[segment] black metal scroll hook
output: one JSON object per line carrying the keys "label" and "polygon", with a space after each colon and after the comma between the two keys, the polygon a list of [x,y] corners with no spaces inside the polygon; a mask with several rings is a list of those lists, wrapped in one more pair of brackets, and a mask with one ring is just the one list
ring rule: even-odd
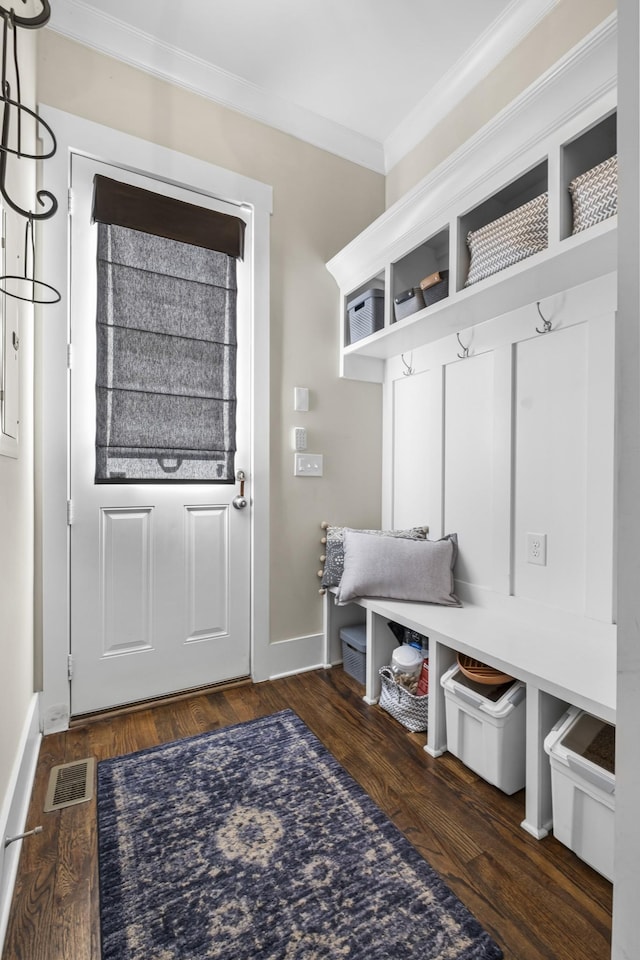
{"label": "black metal scroll hook", "polygon": [[31,270],[34,271],[35,251],[35,244],[33,228],[33,218],[29,216],[25,225],[24,254],[24,272],[22,276],[9,274],[0,276],[0,292],[20,301],[43,305],[51,305],[57,303],[61,300],[61,293],[53,286],[28,275],[29,264],[31,260]]}
{"label": "black metal scroll hook", "polygon": [[[49,0],[40,0],[42,7],[41,12],[31,17],[19,17],[12,6],[8,10],[4,5],[0,3],[0,15],[11,18],[16,25],[26,28],[38,28],[45,25],[50,18],[51,13]],[[22,0],[22,2],[25,6],[28,0]]]}
{"label": "black metal scroll hook", "polygon": [[[58,204],[56,197],[49,191],[43,189],[36,191],[36,199],[40,206],[49,207],[39,213],[22,208],[10,198],[6,188],[7,166],[7,158],[8,154],[35,160],[47,159],[54,155],[57,145],[53,132],[47,123],[35,112],[20,102],[20,78],[16,46],[14,42],[14,51],[17,99],[11,99],[11,88],[6,76],[7,48],[7,37],[10,21],[13,28],[23,21],[22,25],[34,27],[42,24],[41,18],[45,13],[48,20],[50,13],[48,2],[41,0],[44,5],[43,15],[36,18],[17,18],[12,8],[9,12],[0,3],[0,14],[3,19],[1,99],[4,104],[0,145],[0,193],[8,206],[21,216],[29,220],[45,220],[53,216],[57,210]],[[23,152],[21,142],[21,120],[23,111],[32,117],[36,123],[44,127],[51,138],[51,147],[48,153],[41,154],[31,154]],[[17,110],[17,148],[10,147],[11,109]]]}

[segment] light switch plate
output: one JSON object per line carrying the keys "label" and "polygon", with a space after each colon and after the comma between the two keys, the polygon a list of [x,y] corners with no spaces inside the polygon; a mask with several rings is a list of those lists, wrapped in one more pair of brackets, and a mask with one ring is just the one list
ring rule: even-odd
{"label": "light switch plate", "polygon": [[300,453],[294,454],[294,476],[307,477],[321,477],[323,474],[323,455]]}

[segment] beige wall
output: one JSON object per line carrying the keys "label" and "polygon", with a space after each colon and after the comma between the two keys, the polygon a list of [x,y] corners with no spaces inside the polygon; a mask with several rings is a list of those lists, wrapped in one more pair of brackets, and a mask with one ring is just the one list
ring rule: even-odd
{"label": "beige wall", "polygon": [[431,133],[389,172],[386,182],[386,205],[391,206],[489,121],[616,9],[616,0],[561,0],[551,13],[446,117],[439,123]]}
{"label": "beige wall", "polygon": [[[275,641],[319,633],[322,626],[318,590],[319,524],[324,518],[359,525],[378,524],[380,507],[380,387],[338,379],[338,291],[324,263],[383,211],[385,178],[66,39],[48,30],[39,31],[38,99],[43,103],[194,156],[272,185],[274,209],[271,225],[271,639]],[[290,432],[294,424],[308,427],[310,452],[324,453],[325,471],[323,479],[294,479]],[[293,414],[293,386],[308,386],[312,398],[308,415]]]}
{"label": "beige wall", "polygon": [[[33,311],[31,306],[7,297],[6,310],[20,312],[20,369],[21,373],[19,459],[0,456],[0,814],[15,764],[19,759],[21,740],[33,691],[33,570],[34,561],[33,476]],[[35,209],[35,164],[26,160],[7,162],[11,177],[9,195],[23,207]],[[22,100],[27,104],[34,103],[35,43],[31,30],[22,30],[19,37]],[[7,273],[23,274],[22,253],[24,241],[24,220],[9,210],[6,223]],[[25,133],[32,137],[34,131],[25,129]]]}
{"label": "beige wall", "polygon": [[[377,386],[338,380],[337,291],[323,264],[389,205],[398,199],[585,35],[616,7],[614,0],[561,0],[552,13],[434,131],[384,178],[289,136],[66,39],[48,30],[39,31],[38,97],[42,102],[239,172],[272,185],[274,192],[271,253],[271,567],[271,638],[275,641],[319,632],[322,622],[315,572],[319,565],[319,522],[323,519],[359,525],[379,523],[380,465],[380,392]],[[325,454],[325,477],[320,480],[294,479],[289,437],[293,424],[308,427],[310,451]],[[294,385],[310,387],[311,412],[296,416],[291,406]]]}

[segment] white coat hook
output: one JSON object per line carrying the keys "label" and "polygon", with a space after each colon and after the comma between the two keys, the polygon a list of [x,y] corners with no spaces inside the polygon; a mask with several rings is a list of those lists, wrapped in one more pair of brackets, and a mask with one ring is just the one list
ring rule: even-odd
{"label": "white coat hook", "polygon": [[540,306],[540,300],[536,304],[539,315],[543,322],[543,329],[536,327],[536,332],[539,334],[550,332],[552,329],[552,322],[544,317],[541,311]]}
{"label": "white coat hook", "polygon": [[460,338],[460,333],[457,331],[456,336],[459,344],[462,350],[462,353],[458,353],[457,355],[459,359],[465,359],[469,357],[469,346],[465,346],[462,342]]}
{"label": "white coat hook", "polygon": [[404,354],[401,354],[401,359],[403,364],[405,368],[403,371],[403,376],[410,376],[414,373],[413,360],[413,352],[411,352],[410,359],[408,363],[405,359]]}

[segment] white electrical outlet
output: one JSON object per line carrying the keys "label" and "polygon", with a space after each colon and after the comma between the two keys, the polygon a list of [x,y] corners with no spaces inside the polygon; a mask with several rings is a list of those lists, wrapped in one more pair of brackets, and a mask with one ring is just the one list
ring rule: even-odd
{"label": "white electrical outlet", "polygon": [[547,561],[547,534],[527,533],[526,538],[526,558],[528,563],[540,565],[546,565]]}

